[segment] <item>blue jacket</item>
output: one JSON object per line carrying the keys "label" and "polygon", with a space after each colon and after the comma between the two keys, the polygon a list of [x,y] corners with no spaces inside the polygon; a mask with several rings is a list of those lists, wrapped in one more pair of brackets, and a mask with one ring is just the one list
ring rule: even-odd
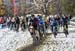
{"label": "blue jacket", "polygon": [[42,26],[43,25],[45,24],[45,21],[41,18],[40,17],[39,22]]}
{"label": "blue jacket", "polygon": [[69,20],[69,18],[67,16],[66,18],[62,18],[63,22],[63,24],[68,24]]}
{"label": "blue jacket", "polygon": [[54,18],[50,18],[49,21],[51,26],[57,26],[57,20]]}

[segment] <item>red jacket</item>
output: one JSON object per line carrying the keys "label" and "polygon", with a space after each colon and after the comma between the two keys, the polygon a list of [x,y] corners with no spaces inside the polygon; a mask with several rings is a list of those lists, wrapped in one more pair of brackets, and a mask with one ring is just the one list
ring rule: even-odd
{"label": "red jacket", "polygon": [[4,22],[4,20],[1,16],[0,20],[0,24],[3,24]]}

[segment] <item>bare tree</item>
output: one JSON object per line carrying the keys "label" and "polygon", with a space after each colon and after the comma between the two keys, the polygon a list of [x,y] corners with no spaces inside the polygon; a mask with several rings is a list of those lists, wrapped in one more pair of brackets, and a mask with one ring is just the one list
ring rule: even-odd
{"label": "bare tree", "polygon": [[48,15],[49,14],[48,9],[50,2],[52,2],[52,0],[33,0],[35,5],[38,10],[40,10],[43,14]]}

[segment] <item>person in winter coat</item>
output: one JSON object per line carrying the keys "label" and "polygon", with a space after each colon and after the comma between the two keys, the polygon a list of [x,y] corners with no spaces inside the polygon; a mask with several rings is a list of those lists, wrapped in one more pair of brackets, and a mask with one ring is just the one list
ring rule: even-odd
{"label": "person in winter coat", "polygon": [[11,22],[11,17],[8,17],[7,20],[7,27],[10,28]]}
{"label": "person in winter coat", "polygon": [[10,30],[15,30],[15,17],[12,17],[11,19],[11,23]]}
{"label": "person in winter coat", "polygon": [[57,14],[55,19],[57,23],[57,29],[59,32],[60,25],[61,27],[60,21],[61,23],[60,19],[61,19],[59,15],[58,16]]}
{"label": "person in winter coat", "polygon": [[65,24],[68,29],[69,20],[69,17],[65,16],[62,17],[63,23],[63,28]]}
{"label": "person in winter coat", "polygon": [[54,24],[53,25],[54,21],[54,18],[52,17],[53,18],[49,18],[50,27],[52,32],[53,32],[53,28]]}
{"label": "person in winter coat", "polygon": [[69,33],[68,30],[68,26],[70,19],[69,21],[69,17],[65,16],[62,18],[63,22],[63,29],[66,36],[66,38]]}
{"label": "person in winter coat", "polygon": [[56,17],[55,16],[49,19],[49,20],[51,28],[51,30],[54,35],[55,38],[57,34],[57,25],[58,25]]}
{"label": "person in winter coat", "polygon": [[20,17],[20,22],[21,30],[24,31],[25,29],[25,20],[23,16]]}
{"label": "person in winter coat", "polygon": [[16,16],[15,19],[15,24],[16,30],[18,33],[19,30],[20,20],[18,16]]}
{"label": "person in winter coat", "polygon": [[39,20],[33,15],[32,16],[30,20],[31,23],[32,21],[32,24],[35,30],[37,30],[37,28]]}
{"label": "person in winter coat", "polygon": [[33,31],[33,33],[30,34],[32,34],[33,39],[38,40],[39,40],[39,35],[38,37],[39,33],[37,28],[39,23],[38,17],[37,19],[33,14],[31,17],[29,26],[31,30],[31,32]]}
{"label": "person in winter coat", "polygon": [[4,21],[3,17],[0,17],[0,24],[3,24],[4,22]]}
{"label": "person in winter coat", "polygon": [[39,29],[41,34],[42,31],[43,33],[43,37],[45,34],[45,22],[43,18],[42,17],[41,15],[39,18],[39,25],[40,29]]}

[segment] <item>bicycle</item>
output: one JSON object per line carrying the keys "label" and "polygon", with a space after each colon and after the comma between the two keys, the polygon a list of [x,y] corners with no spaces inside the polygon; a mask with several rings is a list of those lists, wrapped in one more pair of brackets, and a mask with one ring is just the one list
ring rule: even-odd
{"label": "bicycle", "polygon": [[35,30],[33,25],[31,24],[33,23],[30,24],[28,29],[33,39],[34,43],[38,43],[40,40],[40,38],[38,30]]}

